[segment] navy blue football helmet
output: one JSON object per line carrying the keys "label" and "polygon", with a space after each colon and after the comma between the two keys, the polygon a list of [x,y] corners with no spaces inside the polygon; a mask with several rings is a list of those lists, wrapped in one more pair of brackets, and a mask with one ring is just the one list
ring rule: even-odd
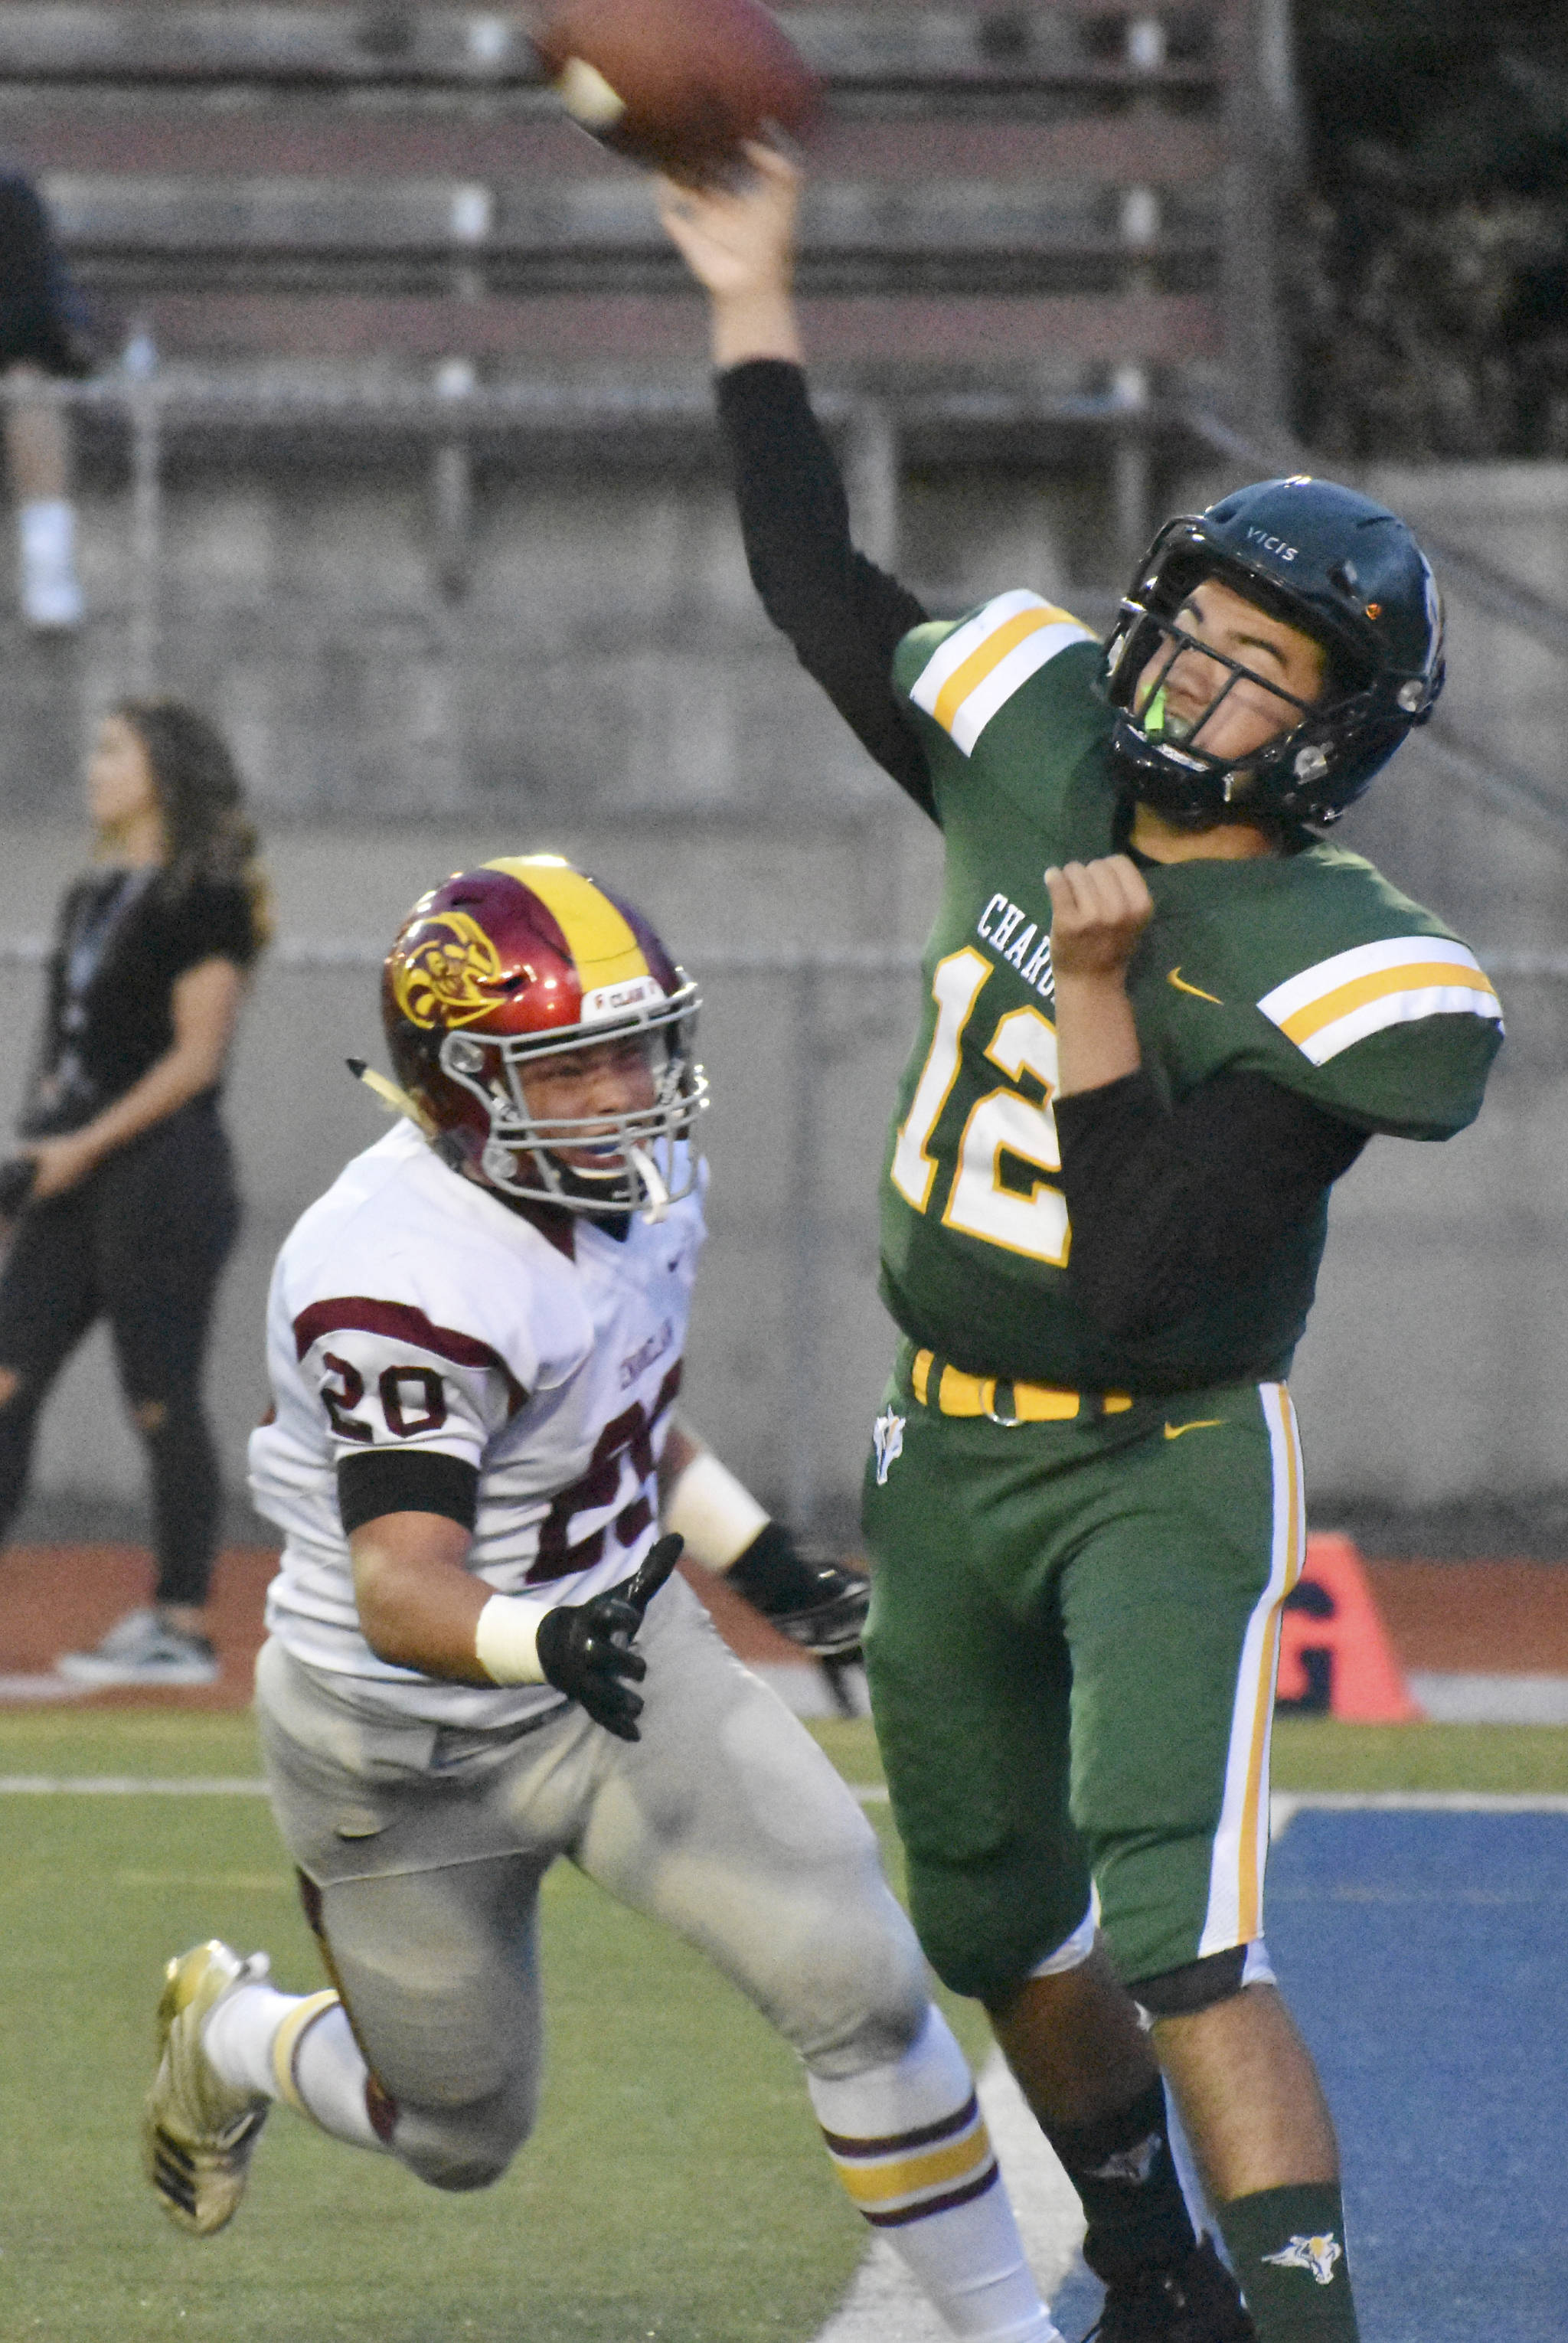
{"label": "navy blue football helmet", "polygon": [[[1429,719],[1444,678],[1442,606],[1432,571],[1410,528],[1392,513],[1352,490],[1305,475],[1246,486],[1200,514],[1174,518],[1159,531],[1126,597],[1106,645],[1100,689],[1120,713],[1111,746],[1134,796],[1179,822],[1194,826],[1263,813],[1292,825],[1331,826],[1362,793],[1412,729]],[[1194,747],[1193,738],[1237,681],[1249,677],[1283,699],[1278,683],[1197,642],[1180,624],[1180,613],[1195,587],[1211,578],[1321,643],[1327,652],[1324,689],[1316,702],[1295,701],[1301,719],[1236,766]],[[1163,720],[1162,676],[1187,646],[1231,670],[1206,712],[1178,739]],[[1139,688],[1153,661],[1163,661],[1144,690]]]}

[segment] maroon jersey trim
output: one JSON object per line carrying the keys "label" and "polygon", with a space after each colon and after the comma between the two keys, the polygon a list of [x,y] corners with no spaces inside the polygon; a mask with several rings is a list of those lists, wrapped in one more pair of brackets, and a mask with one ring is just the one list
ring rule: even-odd
{"label": "maroon jersey trim", "polygon": [[292,1321],[298,1360],[302,1361],[314,1343],[325,1335],[343,1331],[361,1331],[417,1346],[461,1366],[495,1369],[504,1378],[513,1415],[528,1402],[528,1394],[503,1359],[493,1348],[458,1331],[436,1324],[417,1307],[364,1296],[345,1296],[313,1302]]}

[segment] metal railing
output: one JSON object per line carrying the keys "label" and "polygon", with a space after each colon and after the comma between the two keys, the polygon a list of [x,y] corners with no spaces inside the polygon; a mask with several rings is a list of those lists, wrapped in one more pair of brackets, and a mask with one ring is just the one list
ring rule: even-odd
{"label": "metal railing", "polygon": [[[810,950],[709,950],[699,947],[688,955],[700,977],[773,976],[794,980],[849,974],[873,978],[920,975],[921,954],[912,948],[832,948]],[[320,939],[284,936],[277,937],[267,948],[266,964],[291,972],[373,971],[381,969],[387,943],[368,939]],[[1474,951],[1488,973],[1502,980],[1568,982],[1568,952],[1531,952],[1478,945]],[[40,967],[50,955],[51,940],[38,932],[0,933],[0,967]]]}
{"label": "metal railing", "polygon": [[[1446,582],[1488,613],[1561,657],[1568,658],[1568,608],[1503,570],[1473,549],[1424,526],[1421,529],[1422,542],[1442,567]],[[1310,454],[1282,432],[1265,442],[1238,431],[1215,414],[1196,408],[1186,409],[1192,429],[1217,453],[1264,471],[1286,473],[1312,468]]]}
{"label": "metal railing", "polygon": [[[427,6],[368,11],[296,5],[201,9],[155,4],[69,8],[11,0],[0,16],[0,76],[23,83],[289,88],[370,86],[506,91],[555,112],[559,107],[519,13],[506,9]],[[812,67],[838,90],[972,92],[1207,93],[1222,87],[1231,64],[1224,42],[1232,11],[1229,0],[1181,13],[1180,45],[1171,40],[1161,6],[1106,6],[1091,0],[1081,7],[1032,6],[993,16],[955,9],[781,9],[780,24]]]}
{"label": "metal railing", "polygon": [[[477,446],[575,434],[630,438],[664,430],[709,438],[716,433],[710,385],[698,373],[689,381],[630,382],[608,368],[590,378],[483,380],[470,359],[454,357],[430,368],[422,379],[265,365],[229,369],[195,365],[161,366],[150,339],[138,333],[128,341],[120,369],[81,382],[0,381],[0,400],[21,406],[47,398],[123,433],[126,451],[128,541],[126,670],[129,690],[144,694],[157,688],[164,627],[161,608],[166,457],[171,436],[228,431],[377,431],[427,440],[432,474],[432,574],[459,577],[472,502],[470,464]],[[1162,438],[1198,444],[1186,406],[1154,394],[1145,367],[1121,367],[1104,390],[1026,393],[923,388],[892,399],[826,389],[814,395],[815,410],[839,440],[862,550],[884,567],[897,564],[901,474],[908,442],[968,441],[977,429],[1059,434],[1064,429],[1092,432],[1137,468],[1138,483],[1117,498],[1138,508],[1119,522],[1120,534],[1142,541],[1149,443]]]}
{"label": "metal railing", "polygon": [[[907,1031],[886,1031],[886,1087],[866,1103],[879,1127],[891,1103],[893,1073],[904,1040],[915,1031],[920,955],[910,949],[690,951],[688,955],[715,1009],[728,982],[759,978],[786,991],[770,1031],[786,1036],[775,1078],[785,1159],[778,1172],[779,1213],[769,1232],[782,1289],[778,1297],[781,1358],[768,1384],[765,1402],[779,1429],[779,1494],[790,1519],[806,1528],[821,1520],[824,1497],[843,1476],[828,1463],[833,1443],[822,1412],[835,1385],[830,1323],[834,1298],[825,1286],[830,1251],[829,1212],[836,1208],[839,1246],[847,1207],[862,1223],[869,1247],[875,1221],[875,1181],[858,1177],[853,1195],[824,1188],[823,1166],[836,1156],[826,1076],[841,1044],[842,1020],[833,1006],[843,1000],[845,977],[909,987]],[[320,939],[284,935],[271,947],[266,966],[282,976],[373,974],[381,965],[386,945],[367,938]],[[1568,952],[1481,950],[1481,961],[1499,982],[1568,986]],[[0,968],[35,969],[47,956],[49,941],[38,933],[0,933]],[[307,1199],[301,1194],[283,1200],[290,1218]],[[745,1172],[728,1188],[744,1202]]]}

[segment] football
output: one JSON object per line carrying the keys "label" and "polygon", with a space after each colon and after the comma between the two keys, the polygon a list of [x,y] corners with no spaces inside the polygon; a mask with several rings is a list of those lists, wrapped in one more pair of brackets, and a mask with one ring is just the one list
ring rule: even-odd
{"label": "football", "polygon": [[774,126],[798,136],[809,127],[819,98],[819,83],[760,0],[559,0],[547,8],[533,38],[547,72],[572,118],[601,143],[629,158],[693,184],[710,182],[733,166],[740,145]]}

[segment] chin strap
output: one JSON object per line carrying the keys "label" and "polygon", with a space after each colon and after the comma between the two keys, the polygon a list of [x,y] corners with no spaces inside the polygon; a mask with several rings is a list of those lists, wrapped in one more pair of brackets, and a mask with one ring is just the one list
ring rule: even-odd
{"label": "chin strap", "polygon": [[345,1061],[354,1077],[370,1090],[387,1111],[410,1119],[427,1139],[433,1141],[437,1136],[437,1128],[429,1116],[412,1095],[359,1059],[350,1057]]}
{"label": "chin strap", "polygon": [[[527,1201],[553,1202],[568,1211],[589,1215],[638,1212],[646,1224],[656,1225],[667,1217],[670,1203],[669,1188],[648,1153],[634,1143],[626,1147],[623,1160],[641,1182],[646,1201],[638,1207],[630,1199],[599,1198],[589,1192],[565,1185],[555,1186],[549,1197],[531,1196]],[[503,1194],[516,1196],[519,1192],[511,1184],[518,1151],[491,1138],[481,1159],[482,1172]],[[541,1177],[553,1183],[559,1181],[564,1167],[548,1163],[548,1150],[541,1150],[534,1158]],[[404,1094],[368,1073],[363,1077],[400,1102]],[[413,1111],[412,1101],[398,1111]]]}
{"label": "chin strap", "polygon": [[658,1225],[667,1215],[669,1204],[668,1189],[648,1153],[640,1147],[631,1145],[626,1151],[628,1159],[636,1171],[648,1194],[648,1201],[638,1215],[646,1224]]}

